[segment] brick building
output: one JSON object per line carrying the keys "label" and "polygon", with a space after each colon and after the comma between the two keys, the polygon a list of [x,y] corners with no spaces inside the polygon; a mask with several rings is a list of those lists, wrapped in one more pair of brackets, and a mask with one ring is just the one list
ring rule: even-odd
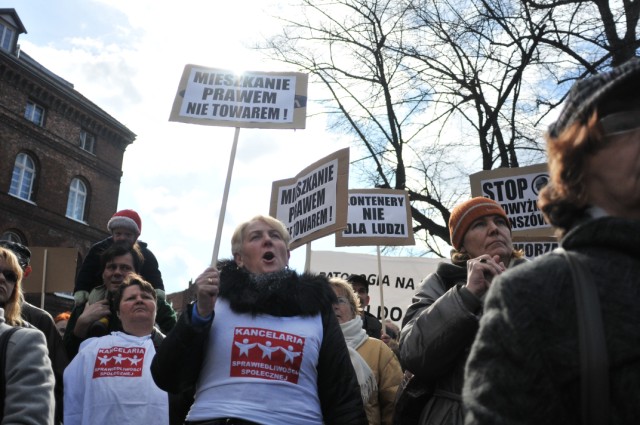
{"label": "brick building", "polygon": [[[45,68],[19,48],[18,37],[27,33],[15,9],[0,9],[0,238],[17,241],[29,246],[76,248],[81,259],[93,243],[108,236],[106,224],[117,208],[124,152],[136,137],[134,133],[75,90],[73,85]],[[73,287],[73,282],[69,282],[69,292]]]}

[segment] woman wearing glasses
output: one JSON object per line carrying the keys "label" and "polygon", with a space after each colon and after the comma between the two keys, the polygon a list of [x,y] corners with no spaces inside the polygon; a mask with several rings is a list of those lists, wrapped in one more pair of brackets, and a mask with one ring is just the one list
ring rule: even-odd
{"label": "woman wearing glasses", "polygon": [[351,360],[359,382],[366,413],[370,425],[390,425],[392,421],[396,394],[403,376],[400,364],[393,352],[383,341],[368,336],[366,332],[362,327],[362,319],[360,313],[359,299],[348,282],[338,278],[333,278],[329,280],[337,297],[337,302],[334,303],[334,311],[346,340],[350,353]]}

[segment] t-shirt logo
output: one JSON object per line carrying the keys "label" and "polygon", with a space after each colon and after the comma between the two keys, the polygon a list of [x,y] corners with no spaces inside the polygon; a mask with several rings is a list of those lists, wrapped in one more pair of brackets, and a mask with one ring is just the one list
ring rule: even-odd
{"label": "t-shirt logo", "polygon": [[139,347],[133,347],[129,348],[121,347],[112,347],[108,348],[102,348],[98,351],[94,367],[93,378],[114,377],[138,377],[142,376],[142,371],[146,349]]}
{"label": "t-shirt logo", "polygon": [[234,331],[234,338],[231,356],[230,377],[251,377],[261,379],[286,381],[296,384],[298,380],[305,342],[304,338],[296,335],[267,329],[257,328],[237,327]]}

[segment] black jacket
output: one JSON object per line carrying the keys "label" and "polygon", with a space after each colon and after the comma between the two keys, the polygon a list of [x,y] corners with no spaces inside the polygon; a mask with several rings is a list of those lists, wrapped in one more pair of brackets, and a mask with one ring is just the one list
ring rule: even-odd
{"label": "black jacket", "polygon": [[[291,270],[267,275],[268,282],[258,286],[248,273],[236,267],[232,260],[222,264],[221,273],[220,297],[227,299],[235,313],[264,314],[281,317],[306,316],[321,314],[324,331],[317,367],[318,373],[318,392],[325,425],[368,424],[359,388],[343,335],[332,308],[335,294],[324,277],[310,274],[299,275]],[[152,376],[160,388],[171,393],[193,393],[204,360],[206,343],[211,323],[205,326],[194,326],[191,321],[192,305],[179,318],[176,326],[162,343],[151,365]]]}
{"label": "black jacket", "polygon": [[[113,244],[113,238],[109,237],[94,244],[90,249],[83,261],[77,275],[73,292],[84,291],[91,292],[91,290],[102,283],[102,277],[101,256],[103,252]],[[144,258],[140,274],[143,278],[149,282],[153,287],[164,291],[164,285],[156,256],[147,248],[147,243],[138,240],[137,243]]]}

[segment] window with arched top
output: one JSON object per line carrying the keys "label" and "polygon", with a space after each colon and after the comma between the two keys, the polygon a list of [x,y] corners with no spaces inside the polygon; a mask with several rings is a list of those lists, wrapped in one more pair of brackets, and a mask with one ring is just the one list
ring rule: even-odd
{"label": "window with arched top", "polygon": [[18,243],[23,244],[25,244],[25,242],[21,236],[17,232],[10,230],[3,232],[1,236],[0,235],[0,240],[4,240]]}
{"label": "window with arched top", "polygon": [[33,187],[36,174],[35,164],[32,158],[28,155],[24,153],[21,153],[16,156],[9,193],[12,195],[22,199],[32,201]]}
{"label": "window with arched top", "polygon": [[87,195],[87,188],[83,181],[78,178],[74,178],[71,182],[69,189],[69,194],[67,206],[66,216],[74,220],[84,222],[84,214]]}

